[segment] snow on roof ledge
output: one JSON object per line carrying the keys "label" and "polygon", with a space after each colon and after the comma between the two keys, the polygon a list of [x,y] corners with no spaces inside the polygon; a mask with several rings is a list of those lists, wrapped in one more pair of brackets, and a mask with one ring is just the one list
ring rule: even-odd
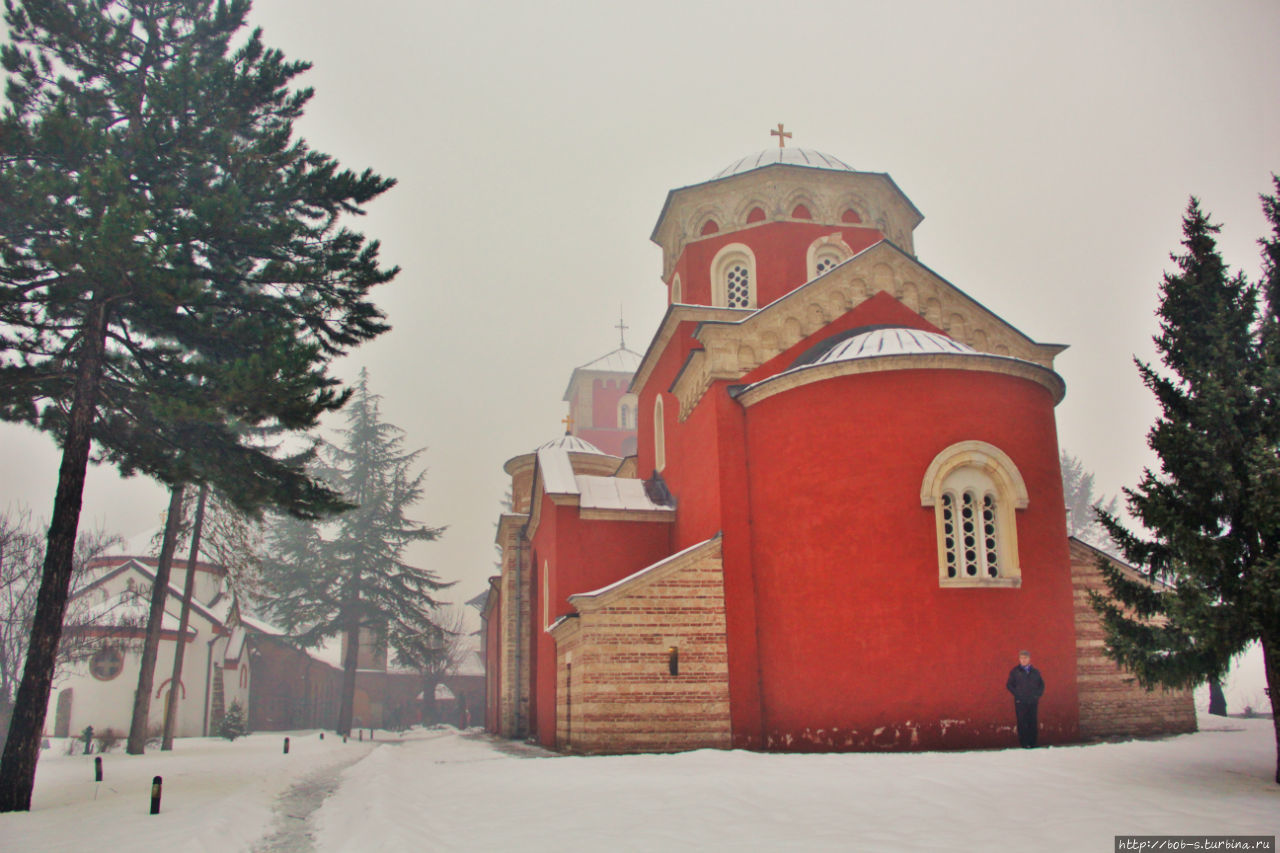
{"label": "snow on roof ledge", "polygon": [[570,603],[575,603],[580,600],[590,601],[599,598],[624,586],[688,558],[700,551],[713,545],[718,546],[722,534],[717,533],[715,537],[695,544],[685,549],[637,571],[606,586],[591,591],[569,595]]}
{"label": "snow on roof ledge", "polygon": [[575,478],[580,496],[579,505],[582,509],[617,510],[634,511],[659,511],[670,512],[672,508],[654,503],[646,494],[643,480],[631,478],[580,475]]}
{"label": "snow on roof ledge", "polygon": [[542,475],[544,493],[551,494],[578,495],[579,490],[567,451],[560,447],[545,447],[537,451],[538,464]]}

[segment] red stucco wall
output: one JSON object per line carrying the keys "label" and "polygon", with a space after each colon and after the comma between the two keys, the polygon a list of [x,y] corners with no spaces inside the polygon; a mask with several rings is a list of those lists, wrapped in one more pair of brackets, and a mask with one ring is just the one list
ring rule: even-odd
{"label": "red stucco wall", "polygon": [[[555,642],[543,628],[574,609],[567,600],[570,595],[602,588],[671,554],[669,522],[583,520],[577,506],[557,505],[544,494],[539,525],[532,542],[537,561],[534,565],[534,700],[531,712],[531,728],[541,744],[555,747]],[[543,609],[543,564],[549,565],[548,612]]]}
{"label": "red stucco wall", "polygon": [[807,249],[814,241],[823,236],[839,233],[855,254],[884,238],[877,229],[850,225],[837,226],[787,221],[766,223],[731,232],[721,232],[712,237],[688,244],[674,268],[670,279],[679,274],[682,284],[682,302],[686,304],[712,305],[711,264],[719,250],[732,243],[741,243],[749,247],[755,255],[756,266],[757,306],[764,306],[788,293],[808,280]]}
{"label": "red stucco wall", "polygon": [[[995,374],[918,370],[842,377],[794,389],[762,401],[747,410],[748,477],[764,747],[794,750],[1006,746],[1014,744],[1012,704],[1003,684],[1019,648],[1029,647],[1049,686],[1041,707],[1042,740],[1049,743],[1075,740],[1078,729],[1072,594],[1052,398],[1047,390],[1029,381]],[[934,511],[920,502],[921,481],[933,457],[951,444],[970,439],[989,442],[1010,455],[1029,491],[1029,507],[1016,513],[1022,581],[1020,589],[940,589]],[[748,685],[730,684],[733,702],[752,701]],[[730,633],[730,649],[748,639]]]}

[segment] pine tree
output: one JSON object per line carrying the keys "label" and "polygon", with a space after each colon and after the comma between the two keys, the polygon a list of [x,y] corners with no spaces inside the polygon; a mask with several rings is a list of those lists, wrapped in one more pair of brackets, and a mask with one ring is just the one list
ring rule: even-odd
{"label": "pine tree", "polygon": [[345,399],[327,368],[329,360],[386,329],[367,291],[397,273],[379,266],[377,245],[337,223],[394,184],[368,171],[353,175],[291,135],[312,91],[290,87],[308,67],[264,46],[257,31],[232,48],[249,12],[248,0],[13,0],[5,5],[10,39],[0,50],[8,84],[0,124],[0,416],[53,432],[63,452],[29,651],[0,768],[0,811],[27,810],[67,595],[86,467],[91,447],[126,473],[145,472],[171,484],[209,482],[223,486],[248,508],[278,502],[311,516],[332,508],[332,496],[291,465],[240,441],[239,426],[274,423],[289,429],[308,429]]}
{"label": "pine tree", "polygon": [[[1093,596],[1106,628],[1108,653],[1149,689],[1159,685],[1184,688],[1224,677],[1232,658],[1256,640],[1261,640],[1273,696],[1280,681],[1280,493],[1280,374],[1274,341],[1276,316],[1270,300],[1259,309],[1257,288],[1226,268],[1213,237],[1218,231],[1193,198],[1183,220],[1183,254],[1173,256],[1178,271],[1164,275],[1156,344],[1165,370],[1139,361],[1140,376],[1156,397],[1163,413],[1148,435],[1149,444],[1160,458],[1160,473],[1146,470],[1137,488],[1124,490],[1129,511],[1151,535],[1130,532],[1110,513],[1100,518],[1129,561],[1141,567],[1151,583],[1132,582],[1103,562],[1103,571],[1114,600]],[[1273,197],[1267,208],[1278,239],[1280,226]],[[1277,780],[1280,784],[1280,732],[1277,728]]]}
{"label": "pine tree", "polygon": [[405,513],[420,500],[425,473],[412,473],[411,468],[421,451],[402,451],[403,431],[380,420],[379,397],[369,391],[367,372],[362,372],[346,411],[347,425],[338,444],[323,445],[321,474],[355,506],[325,527],[292,519],[280,519],[267,533],[267,556],[263,563],[264,581],[272,594],[271,612],[303,647],[340,635],[345,637],[344,679],[337,733],[350,734],[361,628],[395,646],[408,638],[431,635],[439,630],[433,621],[434,594],[447,586],[433,572],[405,564],[403,554],[410,542],[436,540],[444,530],[409,520]]}

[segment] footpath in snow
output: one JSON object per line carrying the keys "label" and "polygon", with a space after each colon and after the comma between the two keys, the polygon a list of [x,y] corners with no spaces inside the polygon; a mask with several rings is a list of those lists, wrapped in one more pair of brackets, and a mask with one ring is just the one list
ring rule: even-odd
{"label": "footpath in snow", "polygon": [[[468,851],[607,850],[1110,851],[1116,834],[1275,835],[1280,824],[1280,787],[1273,784],[1275,746],[1271,720],[1201,718],[1203,732],[1169,739],[1046,749],[951,753],[785,755],[703,750],[684,754],[605,757],[553,756],[451,729],[419,730],[374,746],[295,732],[290,756],[280,754],[282,735],[255,735],[232,744],[207,738],[178,742],[178,752],[137,758],[108,754],[108,779],[94,801],[91,758],[46,753],[40,766],[33,813],[0,815],[0,850],[168,850]],[[147,815],[147,793],[153,773],[165,774],[164,811],[157,817]]]}

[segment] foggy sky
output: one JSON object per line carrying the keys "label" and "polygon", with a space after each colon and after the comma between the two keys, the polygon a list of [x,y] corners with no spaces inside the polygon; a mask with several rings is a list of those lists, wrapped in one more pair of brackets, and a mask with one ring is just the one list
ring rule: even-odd
{"label": "foggy sky", "polygon": [[[828,152],[861,170],[888,172],[927,218],[914,234],[919,260],[1037,341],[1071,345],[1055,362],[1069,389],[1057,410],[1060,442],[1096,473],[1098,490],[1115,494],[1154,462],[1144,437],[1158,411],[1131,364],[1134,355],[1151,360],[1158,284],[1180,237],[1180,218],[1191,193],[1225,226],[1219,242],[1228,263],[1256,278],[1264,223],[1257,200],[1280,163],[1280,4],[1151,2],[1047,4],[1019,2],[648,2],[644,3],[259,0],[252,16],[270,46],[316,65],[303,81],[317,92],[298,130],[314,148],[400,180],[355,226],[383,242],[383,259],[404,271],[375,295],[394,329],[336,366],[348,381],[367,366],[387,420],[407,430],[406,447],[426,447],[427,497],[416,513],[425,522],[450,528],[441,541],[417,546],[412,559],[456,584],[457,601],[474,596],[494,572],[493,525],[506,484],[502,462],[562,433],[563,395],[571,370],[617,347],[619,310],[626,316],[628,347],[643,352],[665,309],[660,250],[647,240],[669,189],[707,180],[732,160],[776,144],[767,132],[780,121],[795,135],[790,144]],[[60,459],[51,438],[4,424],[0,428],[0,506],[23,504],[48,517]],[[131,536],[158,525],[167,500],[158,485],[91,471],[82,521]]]}

